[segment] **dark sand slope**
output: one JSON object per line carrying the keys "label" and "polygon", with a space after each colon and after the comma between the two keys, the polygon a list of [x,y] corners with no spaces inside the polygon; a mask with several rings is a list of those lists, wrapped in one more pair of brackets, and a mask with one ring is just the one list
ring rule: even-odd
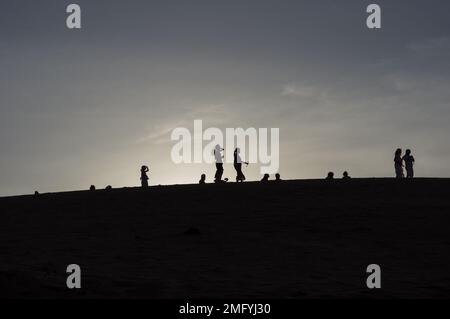
{"label": "dark sand slope", "polygon": [[[266,298],[381,297],[450,297],[450,179],[427,179],[401,182],[388,179],[349,180],[348,182],[298,181],[264,184],[254,183],[217,185],[156,187],[143,191],[138,189],[50,194],[0,199],[0,296],[5,297],[129,297],[133,298],[258,297]],[[65,288],[66,266],[73,262],[82,266],[82,290],[74,292]],[[382,290],[371,291],[366,288],[366,267],[374,262],[382,266]],[[186,232],[192,226],[200,231]]]}

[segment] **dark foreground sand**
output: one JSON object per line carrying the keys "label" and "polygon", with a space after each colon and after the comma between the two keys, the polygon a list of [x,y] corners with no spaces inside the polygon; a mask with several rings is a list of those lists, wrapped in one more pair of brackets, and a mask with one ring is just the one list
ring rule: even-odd
{"label": "dark foreground sand", "polygon": [[[427,179],[410,181],[395,181],[388,178],[344,181],[297,181],[263,184],[258,183],[194,186],[153,187],[147,190],[127,189],[107,191],[48,194],[0,199],[0,296],[35,298],[71,297],[182,298],[206,297],[211,298],[380,298],[450,297],[450,180]],[[66,266],[74,262],[82,267],[82,289],[76,292],[66,289]],[[377,262],[382,268],[382,290],[373,291],[366,288],[366,266]]]}

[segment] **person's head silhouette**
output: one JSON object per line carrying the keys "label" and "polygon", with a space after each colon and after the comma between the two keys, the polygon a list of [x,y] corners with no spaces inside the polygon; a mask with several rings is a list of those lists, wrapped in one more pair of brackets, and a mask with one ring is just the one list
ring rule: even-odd
{"label": "person's head silhouette", "polygon": [[281,181],[281,177],[279,173],[276,173],[276,175],[275,173],[276,181]]}
{"label": "person's head silhouette", "polygon": [[407,149],[405,153],[407,156],[411,155],[411,150],[409,149]]}
{"label": "person's head silhouette", "polygon": [[326,179],[330,180],[334,179],[334,173],[333,172],[329,172],[327,175],[327,178]]}
{"label": "person's head silhouette", "polygon": [[203,174],[201,176],[201,180],[200,178],[199,184],[205,184],[206,180],[206,176],[207,175]]}
{"label": "person's head silhouette", "polygon": [[343,175],[343,179],[350,179],[349,173],[346,171],[344,171]]}
{"label": "person's head silhouette", "polygon": [[402,153],[402,149],[400,148],[398,148],[395,153],[396,156],[400,156]]}

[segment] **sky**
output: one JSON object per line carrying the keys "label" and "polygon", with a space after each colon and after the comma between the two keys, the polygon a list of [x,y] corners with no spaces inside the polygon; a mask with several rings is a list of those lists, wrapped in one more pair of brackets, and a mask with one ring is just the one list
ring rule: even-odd
{"label": "sky", "polygon": [[[139,185],[139,167],[149,165],[150,185],[196,183],[203,172],[211,182],[215,171],[214,164],[175,164],[171,158],[171,150],[175,143],[169,137],[176,127],[193,128],[194,119],[202,119],[204,127],[233,128],[280,128],[280,173],[284,179],[324,178],[329,170],[339,176],[347,169],[352,177],[390,177],[394,176],[393,153],[397,147],[411,148],[416,159],[416,174],[420,177],[449,177],[450,149],[448,139],[450,131],[450,2],[446,0],[344,0],[244,0],[142,1],[134,0],[12,1],[0,0],[0,196],[86,189],[92,184],[100,188],[110,185],[120,188]],[[82,11],[82,30],[69,30],[66,26],[66,7],[71,3],[79,4]],[[376,2],[382,9],[382,29],[368,30],[366,6]],[[261,179],[259,164],[253,164],[244,170],[248,180]],[[232,165],[226,164],[224,176],[234,180],[235,173]]]}

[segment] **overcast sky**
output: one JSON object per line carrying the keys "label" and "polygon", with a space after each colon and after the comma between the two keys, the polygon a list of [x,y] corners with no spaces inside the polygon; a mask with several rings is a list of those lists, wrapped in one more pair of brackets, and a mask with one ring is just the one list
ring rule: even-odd
{"label": "overcast sky", "polygon": [[[181,126],[192,128],[194,119],[203,119],[205,127],[280,128],[280,172],[283,178],[323,178],[330,170],[339,175],[347,169],[353,177],[393,177],[393,152],[397,147],[412,148],[417,161],[417,176],[448,177],[450,158],[450,60],[450,2],[446,0],[398,0],[394,1],[332,0],[247,0],[139,1],[135,0],[13,1],[0,0],[0,196],[25,193],[85,189],[93,184],[100,188],[139,185],[139,167],[144,164],[150,165],[150,184],[196,183],[201,173],[206,173],[210,182],[214,174],[213,165],[175,165],[170,158],[170,131]],[[382,6],[382,30],[369,30],[366,26],[366,6],[374,2]],[[66,5],[75,2],[82,7],[82,30],[66,29]],[[244,172],[249,179],[259,179],[259,165],[253,165]],[[226,165],[224,177],[234,178],[233,165]]]}

